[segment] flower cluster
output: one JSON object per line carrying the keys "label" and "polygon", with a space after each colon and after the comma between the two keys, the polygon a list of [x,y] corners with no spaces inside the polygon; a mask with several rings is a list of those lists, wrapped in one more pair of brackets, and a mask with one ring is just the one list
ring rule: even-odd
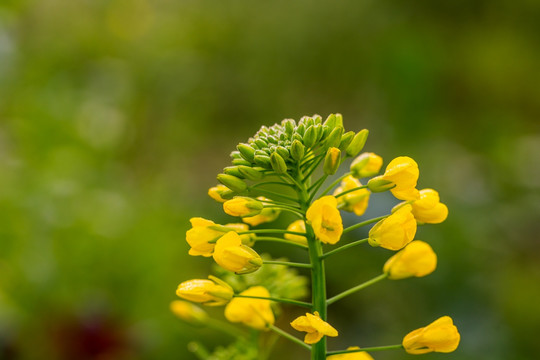
{"label": "flower cluster", "polygon": [[[177,300],[171,304],[171,309],[179,318],[197,325],[205,324],[231,333],[231,324],[219,322],[191,302],[214,306],[224,306],[224,317],[231,323],[243,325],[260,332],[260,336],[272,331],[309,350],[313,359],[372,359],[370,351],[400,348],[411,354],[454,351],[459,344],[460,336],[450,317],[444,316],[427,326],[413,331],[405,336],[401,344],[372,347],[352,346],[344,350],[327,351],[326,338],[338,336],[338,331],[328,321],[328,306],[383,279],[397,280],[428,275],[436,269],[437,257],[432,247],[426,242],[415,239],[419,225],[442,223],[448,215],[448,207],[440,201],[438,192],[430,188],[418,189],[419,166],[411,157],[401,156],[390,161],[382,174],[383,158],[372,152],[361,153],[368,136],[367,130],[345,132],[341,114],[332,114],[323,122],[321,116],[304,117],[297,122],[287,119],[271,127],[263,127],[251,138],[231,153],[232,164],[216,177],[220,183],[207,191],[210,197],[223,205],[223,212],[238,219],[224,226],[198,216],[191,219],[192,228],[185,233],[190,255],[212,258],[221,269],[222,278],[196,279],[183,282],[178,286],[177,295],[188,302]],[[325,259],[346,250],[351,251],[362,243],[394,252],[382,266],[381,275],[326,298]],[[387,214],[346,226],[342,217],[343,210],[362,218],[377,193],[388,191],[400,202]],[[306,252],[305,262],[291,262],[286,259],[274,259],[255,250],[259,242],[269,242],[302,249]],[[274,325],[280,310],[277,304],[303,307],[309,311],[290,322],[291,328],[304,333],[304,341]],[[239,338],[233,347],[242,352],[242,358],[259,358],[258,340],[251,344],[241,329],[234,328]],[[288,291],[303,282],[290,268],[308,272],[311,277],[311,301],[301,301],[304,292]],[[367,238],[354,241],[347,240],[347,234],[359,228],[373,223]],[[328,178],[337,173],[346,158],[353,158],[348,170],[332,182]],[[280,217],[290,221],[286,229],[270,226],[255,228],[272,222]]]}

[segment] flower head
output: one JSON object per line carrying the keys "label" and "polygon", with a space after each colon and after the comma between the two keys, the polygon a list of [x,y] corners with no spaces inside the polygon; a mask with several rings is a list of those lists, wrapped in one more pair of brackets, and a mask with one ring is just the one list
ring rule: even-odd
{"label": "flower head", "polygon": [[412,212],[412,206],[407,204],[407,205],[401,207],[391,215],[375,224],[369,232],[369,243],[373,246],[380,246],[387,249],[394,250],[399,250],[413,240],[417,229],[417,224]]}
{"label": "flower head", "polygon": [[351,164],[350,169],[353,174],[354,178],[361,178],[373,176],[379,173],[381,167],[383,163],[383,159],[378,154],[367,152],[362,154],[355,158]]}
{"label": "flower head", "polygon": [[[369,200],[370,195],[370,191],[364,188],[346,194],[337,198],[338,204],[342,209],[346,211],[353,212],[357,215],[360,216],[364,214],[367,208]],[[336,196],[341,193],[362,186],[359,180],[350,175],[344,178],[341,183],[339,187],[334,191],[333,195]]]}
{"label": "flower head", "polygon": [[[277,219],[280,214],[280,210],[276,208],[263,208],[259,214],[254,216],[244,217],[241,219],[246,223],[252,226],[256,226],[264,223],[271,222]],[[266,198],[261,196],[256,199],[263,203],[269,200]]]}
{"label": "flower head", "polygon": [[404,337],[402,344],[406,351],[411,354],[422,354],[432,352],[437,352],[448,353],[453,351],[458,347],[460,339],[460,335],[451,318],[447,316],[443,316],[425,327],[412,331]]}
{"label": "flower head", "polygon": [[263,205],[260,201],[247,197],[241,197],[239,196],[234,198],[223,203],[223,208],[226,213],[232,216],[243,217],[249,216],[253,216],[259,214],[263,209]]}
{"label": "flower head", "polygon": [[417,163],[412,158],[403,156],[393,159],[387,166],[384,174],[371,179],[368,183],[368,187],[370,184],[380,184],[382,180],[386,181],[393,185],[393,186],[390,190],[397,199],[404,200],[415,200],[419,198],[419,193],[416,187],[419,175],[419,171]]}
{"label": "flower head", "polygon": [[435,224],[443,222],[448,217],[448,209],[446,205],[440,202],[440,200],[438,192],[432,189],[424,189],[419,191],[420,198],[412,203],[412,212],[414,216],[419,222]]}
{"label": "flower head", "polygon": [[233,296],[233,289],[225,282],[215,277],[211,276],[210,275],[209,280],[205,279],[195,279],[186,281],[180,284],[176,290],[176,294],[183,299],[207,305],[217,306],[226,304]]}
{"label": "flower head", "polygon": [[[297,220],[293,222],[287,227],[288,231],[304,233],[306,232],[305,222],[302,220]],[[292,234],[286,234],[285,233],[284,238],[291,241],[302,244],[307,245],[307,238],[304,236]]]}
{"label": "flower head", "polygon": [[[225,308],[225,317],[232,322],[241,322],[250,327],[261,330],[266,329],[268,324],[274,324],[275,319],[270,304],[270,300],[236,297],[235,296]],[[271,297],[267,289],[261,286],[257,286],[247,289],[238,295],[264,297]]]}
{"label": "flower head", "polygon": [[334,147],[330,147],[327,151],[324,162],[323,167],[324,174],[331,175],[335,174],[340,164],[341,158],[341,152],[338,148]]}
{"label": "flower head", "polygon": [[201,324],[205,322],[208,318],[208,314],[204,310],[198,306],[190,302],[179,300],[175,300],[171,302],[170,307],[171,311],[179,318],[187,322],[194,324]]}
{"label": "flower head", "polygon": [[306,313],[306,316],[301,316],[295,319],[291,324],[292,327],[297,330],[307,332],[305,336],[304,342],[308,344],[313,344],[319,342],[324,335],[334,337],[338,336],[338,331],[329,324],[321,319],[318,312],[313,313],[315,314]]}
{"label": "flower head", "polygon": [[227,201],[227,199],[222,198],[223,193],[231,191],[225,186],[220,184],[210,188],[208,191],[208,194],[210,197],[218,202],[223,203]]}
{"label": "flower head", "polygon": [[388,277],[395,280],[410,277],[422,277],[431,273],[435,270],[437,263],[437,257],[430,245],[423,241],[415,240],[408,244],[407,246],[387,260],[382,270],[389,275]]}
{"label": "flower head", "polygon": [[[373,357],[366,352],[364,351],[360,351],[362,352],[355,352],[342,354],[334,355],[327,357],[327,360],[373,360]],[[346,349],[349,350],[358,350],[361,348],[357,347],[350,347]]]}
{"label": "flower head", "polygon": [[235,232],[231,231],[219,238],[216,244],[213,257],[217,264],[227,270],[232,271],[238,274],[243,274],[255,271],[262,265],[262,260],[258,254],[254,250],[247,246],[242,244],[242,238]]}
{"label": "flower head", "polygon": [[189,254],[197,257],[198,255],[207,257],[211,256],[214,250],[216,240],[223,235],[223,232],[215,229],[216,224],[212,221],[199,217],[195,217],[190,219],[192,225],[192,229],[188,230],[186,234],[186,240],[191,247]]}
{"label": "flower head", "polygon": [[337,207],[337,199],[333,196],[324,196],[313,202],[309,209],[307,210],[306,217],[313,229],[316,236],[321,242],[331,244],[337,243],[340,239],[343,229],[341,216]]}

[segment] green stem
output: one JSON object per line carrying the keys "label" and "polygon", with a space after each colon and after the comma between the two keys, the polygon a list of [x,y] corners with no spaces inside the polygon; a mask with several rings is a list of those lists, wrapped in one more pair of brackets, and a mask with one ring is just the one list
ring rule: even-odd
{"label": "green stem", "polygon": [[312,166],[311,167],[306,173],[305,177],[308,177],[312,175],[320,164],[324,159],[326,154],[321,154],[319,158],[311,164],[308,166]]}
{"label": "green stem", "polygon": [[325,253],[321,255],[321,258],[324,259],[334,254],[342,251],[360,244],[364,243],[368,241],[368,238],[364,239],[358,240],[342,246],[331,251]]}
{"label": "green stem", "polygon": [[343,230],[343,234],[345,234],[351,231],[364,226],[372,223],[377,222],[391,215],[385,215],[379,217],[364,221],[346,228]]}
{"label": "green stem", "polygon": [[313,349],[312,348],[312,347],[304,343],[304,342],[280,329],[271,324],[268,324],[268,326],[271,330],[303,347],[309,350]]}
{"label": "green stem", "polygon": [[296,202],[297,203],[298,201],[299,200],[292,197],[271,191],[264,189],[256,189],[253,191],[265,194],[269,196],[273,196],[280,197],[287,200]]}
{"label": "green stem", "polygon": [[384,279],[389,275],[385,273],[382,274],[374,278],[354,287],[343,292],[331,298],[326,301],[327,305],[330,305],[343,298],[358,291],[363,289]]}
{"label": "green stem", "polygon": [[[326,291],[324,260],[320,258],[322,254],[322,249],[321,242],[316,239],[312,227],[306,223],[306,233],[308,241],[310,261],[312,267],[311,271],[312,283],[312,295],[313,311],[317,311],[322,320],[326,322],[327,314]],[[313,345],[312,350],[312,360],[322,360],[326,359],[326,337],[323,337],[319,342]]]}
{"label": "green stem", "polygon": [[238,232],[239,235],[250,234],[266,233],[289,234],[295,235],[306,236],[306,233],[297,232],[279,229],[257,229],[255,230],[249,230],[241,232]]}
{"label": "green stem", "polygon": [[277,182],[263,182],[255,184],[251,186],[250,185],[250,189],[253,189],[260,186],[267,185],[281,185],[290,187],[294,187],[294,185],[287,183],[283,182],[279,182],[275,181]]}
{"label": "green stem", "polygon": [[264,208],[272,208],[290,212],[302,218],[304,217],[304,214],[297,209],[296,209],[286,206],[271,204],[267,206],[265,206],[263,205]]}
{"label": "green stem", "polygon": [[403,348],[403,345],[399,344],[395,344],[397,345],[380,346],[376,347],[367,347],[359,349],[331,351],[327,353],[327,356],[334,355],[350,353],[359,352],[368,352],[379,351],[395,349],[399,349]]}
{"label": "green stem", "polygon": [[322,181],[313,189],[311,193],[310,200],[311,201],[313,200],[317,192],[324,182],[328,176],[327,174],[324,174],[321,178]]}
{"label": "green stem", "polygon": [[268,300],[272,301],[277,302],[305,307],[310,309],[312,308],[312,304],[307,302],[298,301],[289,299],[285,299],[272,297],[264,297],[254,296],[242,295],[236,294],[238,295],[234,295],[234,297],[243,298],[248,298],[257,299]]}
{"label": "green stem", "polygon": [[367,188],[367,185],[363,185],[363,186],[358,187],[344,191],[334,196],[337,198],[343,196],[347,194],[358,190]]}
{"label": "green stem", "polygon": [[330,186],[326,188],[320,196],[322,197],[330,191],[337,185],[346,177],[352,174],[349,172],[347,173],[346,173],[334,181]]}
{"label": "green stem", "polygon": [[289,240],[273,237],[257,237],[255,238],[256,242],[261,241],[270,241],[284,243],[298,247],[300,247],[304,249],[308,249],[309,248],[305,245]]}
{"label": "green stem", "polygon": [[275,261],[265,260],[264,259],[263,264],[272,265],[282,265],[294,267],[303,268],[311,268],[312,266],[311,264],[299,263],[283,261]]}

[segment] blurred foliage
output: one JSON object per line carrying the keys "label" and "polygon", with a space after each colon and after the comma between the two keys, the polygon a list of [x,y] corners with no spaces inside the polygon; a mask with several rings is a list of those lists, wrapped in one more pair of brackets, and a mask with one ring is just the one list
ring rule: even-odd
{"label": "blurred foliage", "polygon": [[[452,315],[462,334],[462,344],[451,359],[529,359],[539,353],[540,308],[534,300],[540,298],[540,155],[540,45],[540,2],[531,0],[423,1],[277,1],[273,2],[162,0],[3,0],[0,5],[0,353],[1,359],[142,359],[188,359],[187,345],[192,339],[224,345],[229,342],[207,330],[193,330],[177,321],[167,310],[177,284],[185,279],[207,277],[210,262],[188,256],[184,236],[190,216],[203,216],[224,223],[230,221],[206,195],[235,145],[249,137],[262,125],[307,114],[341,112],[350,130],[371,129],[366,150],[377,152],[387,160],[405,153],[418,161],[421,169],[420,187],[435,187],[449,206],[451,216],[442,226],[421,228],[418,237],[429,241],[439,255],[439,269],[428,278],[393,282],[371,288],[329,310],[333,324],[343,336],[329,342],[331,347],[385,345],[444,314]],[[389,254],[379,249],[361,249],[328,262],[329,294],[336,293],[377,273]],[[383,193],[367,216],[380,214],[393,202]],[[297,351],[285,340],[279,340],[277,356],[288,358]],[[377,354],[376,359],[406,359],[414,357],[390,352]],[[450,358],[443,355],[425,355],[422,359]]]}

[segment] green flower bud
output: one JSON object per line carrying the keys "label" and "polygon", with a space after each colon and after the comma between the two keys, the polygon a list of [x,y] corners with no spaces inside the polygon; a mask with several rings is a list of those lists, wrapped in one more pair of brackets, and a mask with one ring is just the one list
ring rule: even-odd
{"label": "green flower bud", "polygon": [[378,176],[369,180],[367,184],[369,190],[373,192],[383,192],[388,190],[391,189],[396,186],[392,181],[382,178],[382,176]]}
{"label": "green flower bud", "polygon": [[327,118],[324,123],[324,125],[328,126],[330,129],[334,129],[336,125],[336,115],[334,114],[330,114]]}
{"label": "green flower bud", "polygon": [[290,119],[286,119],[282,121],[281,124],[284,128],[286,133],[289,137],[293,134],[294,130],[295,124],[294,120]]}
{"label": "green flower bud", "polygon": [[335,114],[336,120],[336,126],[340,126],[343,127],[343,118],[342,114],[338,113]]}
{"label": "green flower bud", "polygon": [[268,142],[273,144],[277,144],[278,143],[278,139],[274,136],[272,135],[268,135],[267,138]]}
{"label": "green flower bud", "polygon": [[240,153],[240,152],[235,150],[230,153],[230,157],[233,159],[243,159]]}
{"label": "green flower bud", "polygon": [[352,131],[350,131],[342,135],[341,141],[339,146],[340,150],[345,151],[345,150],[349,145],[354,137],[355,133]]}
{"label": "green flower bud", "polygon": [[225,168],[224,169],[224,173],[229,175],[233,175],[234,176],[242,179],[246,177],[239,171],[238,166],[230,166]]}
{"label": "green flower bud", "polygon": [[251,166],[251,163],[248,161],[243,159],[243,158],[241,159],[233,159],[232,162],[233,165],[240,165]]}
{"label": "green flower bud", "polygon": [[247,189],[247,185],[244,181],[237,177],[232,175],[224,174],[218,174],[217,179],[219,182],[226,186],[230,189],[236,192],[240,193],[246,190]]}
{"label": "green flower bud", "polygon": [[294,140],[291,145],[290,150],[291,156],[294,160],[299,161],[304,157],[305,152],[305,148],[303,144],[298,140]]}
{"label": "green flower bud", "polygon": [[330,147],[332,148],[329,148],[325,157],[323,168],[324,173],[328,175],[332,175],[336,173],[337,169],[339,168],[341,157],[341,152],[338,148],[334,147]]}
{"label": "green flower bud", "polygon": [[264,175],[263,173],[251,167],[247,166],[238,166],[238,171],[242,174],[244,178],[255,181],[262,179]]}
{"label": "green flower bud", "polygon": [[306,130],[303,137],[303,141],[304,145],[308,148],[311,148],[315,143],[317,139],[316,138],[317,135],[315,131],[314,126],[309,126]]}
{"label": "green flower bud", "polygon": [[287,172],[287,166],[284,159],[276,152],[275,152],[270,155],[271,165],[274,171],[279,174],[282,174]]}
{"label": "green flower bud", "polygon": [[335,127],[328,136],[326,140],[326,146],[331,147],[339,147],[339,146],[341,142],[343,131],[343,127]]}
{"label": "green flower bud", "polygon": [[318,143],[322,138],[324,134],[321,124],[316,124],[314,127],[315,132],[316,136],[315,144],[316,143]]}
{"label": "green flower bud", "polygon": [[250,145],[241,143],[241,144],[238,145],[237,148],[240,153],[245,160],[252,162],[254,158],[255,149],[252,147]]}
{"label": "green flower bud", "polygon": [[320,115],[316,114],[315,113],[312,117],[314,121],[314,123],[315,125],[320,124],[322,124],[322,117]]}
{"label": "green flower bud", "polygon": [[254,160],[256,164],[264,168],[271,168],[271,161],[269,156],[267,155],[255,155]]}
{"label": "green flower bud", "polygon": [[290,155],[288,150],[284,147],[282,146],[278,146],[276,149],[277,153],[285,160],[287,160],[288,159]]}
{"label": "green flower bud", "polygon": [[346,149],[346,151],[347,155],[353,157],[357,155],[363,148],[368,136],[369,132],[367,129],[363,129],[355,135],[351,142]]}
{"label": "green flower bud", "polygon": [[[305,132],[305,128],[306,129],[304,124],[302,123],[298,125],[296,129],[296,133],[300,136],[303,136]],[[301,139],[302,138],[298,139],[301,140]]]}
{"label": "green flower bud", "polygon": [[259,147],[259,149],[265,148],[268,144],[263,140],[259,138],[259,139],[254,140],[255,144]]}

